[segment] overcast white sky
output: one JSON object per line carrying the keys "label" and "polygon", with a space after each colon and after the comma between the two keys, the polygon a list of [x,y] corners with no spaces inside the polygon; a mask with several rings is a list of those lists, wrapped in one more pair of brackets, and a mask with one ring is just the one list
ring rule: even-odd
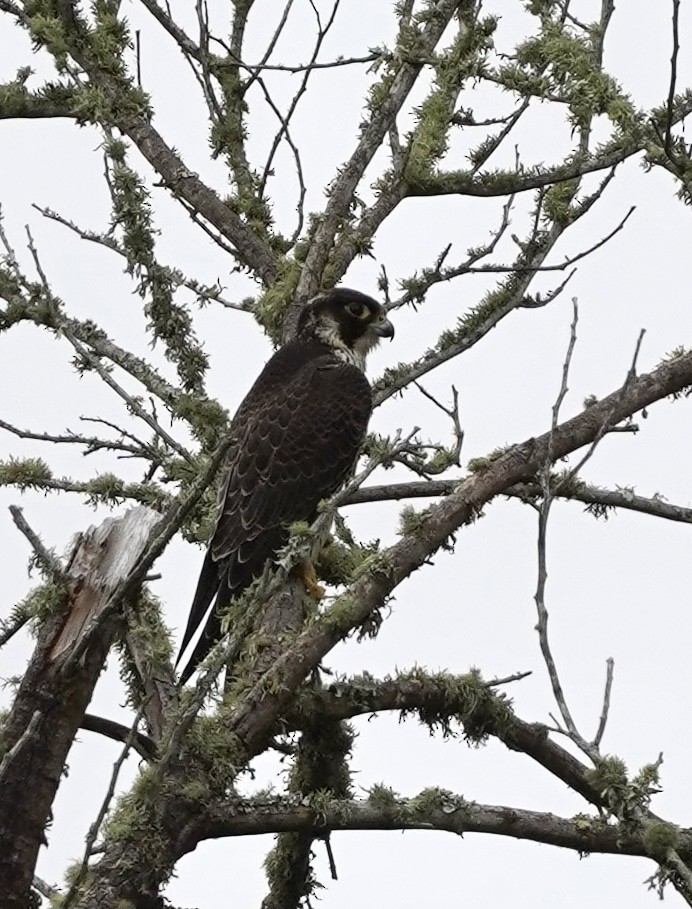
{"label": "overcast white sky", "polygon": [[[580,324],[564,417],[577,413],[585,396],[610,392],[624,380],[640,328],[646,328],[639,369],[651,369],[671,348],[689,343],[692,327],[689,274],[692,222],[669,177],[626,163],[600,203],[561,243],[551,262],[587,247],[614,228],[633,203],[638,208],[621,233],[585,261],[562,297],[546,308],[515,313],[474,349],[424,381],[427,388],[447,400],[452,382],[460,390],[465,460],[547,430],[569,334],[572,295],[579,300]],[[689,710],[692,564],[690,527],[624,513],[598,523],[577,505],[556,504],[550,521],[548,560],[552,643],[572,711],[586,736],[596,730],[607,656],[615,658],[615,685],[604,751],[621,756],[632,770],[664,753],[663,791],[652,807],[670,821],[692,824]],[[460,532],[454,555],[442,554],[399,589],[391,613],[376,641],[341,645],[327,661],[337,671],[382,675],[415,665],[457,672],[477,665],[488,678],[531,669],[534,675],[511,688],[519,716],[543,722],[554,709],[535,631],[536,515],[526,506],[498,500],[475,525]],[[316,846],[324,909],[373,904],[410,909],[420,905],[494,907],[652,907],[658,898],[641,883],[656,869],[646,860],[577,855],[549,847],[488,837],[409,832],[336,834],[332,839],[340,880],[330,883],[322,846]],[[141,302],[114,256],[77,240],[30,208],[33,202],[51,208],[89,228],[104,229],[110,212],[97,131],[62,122],[3,122],[0,131],[0,193],[6,230],[20,249],[29,222],[54,288],[74,315],[95,319],[124,346],[148,356],[173,375],[142,334]],[[409,796],[430,785],[447,788],[472,800],[572,815],[589,807],[527,758],[492,742],[480,750],[428,737],[426,729],[384,717],[359,723],[354,782],[357,793],[380,781]],[[69,347],[34,328],[23,325],[0,337],[0,418],[34,430],[77,430],[79,415],[119,417],[118,401],[93,377],[78,379],[71,370]],[[451,241],[456,259],[485,240],[499,219],[502,200],[409,200],[383,228],[371,258],[355,263],[344,282],[373,294],[382,262],[393,283],[427,264]],[[691,504],[692,399],[653,406],[638,435],[608,436],[584,470],[584,478],[604,486],[634,486],[643,494],[661,493],[676,504]],[[157,127],[192,168],[223,189],[221,166],[209,164],[205,117],[195,84],[175,47],[155,30],[139,4],[126,0],[121,9],[141,32],[142,85],[155,97]],[[309,181],[308,210],[320,207],[322,190],[351,150],[369,77],[359,68],[325,73],[304,100],[295,127]],[[258,906],[266,890],[261,864],[272,838],[210,842],[182,861],[167,894],[175,905]],[[606,65],[643,107],[667,96],[671,5],[660,0],[636,0],[617,8],[606,45]],[[103,797],[119,746],[84,732],[72,753],[39,872],[58,884],[67,862],[81,856],[84,833]],[[26,495],[5,488],[0,491],[4,614],[37,580],[27,578],[28,545],[13,527],[6,506],[17,502],[46,543],[62,551],[72,534],[102,518],[69,497]],[[272,349],[248,315],[210,307],[196,314],[198,331],[212,360],[208,387],[232,412]],[[248,281],[229,274],[229,261],[158,188],[154,195],[160,259],[207,283],[220,277],[236,300],[254,291]],[[396,342],[375,353],[370,372],[418,355],[493,283],[469,277],[434,291],[419,313],[398,312]],[[394,23],[391,3],[346,2],[321,58],[362,54],[392,38]],[[184,623],[202,551],[176,540],[158,566],[163,576],[155,585],[176,635]],[[567,151],[570,132],[542,107],[515,136],[525,163],[559,161]],[[376,412],[372,426],[386,431],[420,425],[431,438],[448,437],[449,427],[431,404],[414,392]],[[114,466],[106,457],[83,458],[66,448],[49,450],[2,434],[0,454],[43,455],[61,473],[84,478]],[[348,518],[362,538],[393,539],[400,505],[351,508]],[[0,18],[1,81],[29,62],[42,74],[46,62],[30,56],[27,39]],[[305,62],[313,23],[308,2],[300,2],[274,59]],[[92,711],[116,719],[127,718],[114,658],[97,689]],[[274,212],[287,231],[293,230],[296,188],[282,156],[273,186]],[[257,1],[245,58],[258,60],[281,4]],[[506,51],[523,28],[519,2],[488,4],[503,11],[498,40]],[[692,84],[692,14],[683,3],[679,86]],[[251,151],[261,160],[276,127],[265,112],[250,119]],[[0,677],[20,673],[32,645],[17,639],[0,654]],[[273,761],[261,760],[247,790],[282,780]],[[298,77],[276,77],[276,92],[286,100]],[[598,5],[586,1],[574,7],[581,19],[596,19]],[[450,149],[448,166],[463,164],[464,139]],[[522,237],[528,218],[520,204],[511,230]],[[191,22],[191,10],[180,0],[171,6],[182,22]],[[508,111],[508,96],[487,97],[492,111]],[[543,275],[533,289],[547,290],[560,275]],[[228,4],[211,0],[211,13],[220,22]],[[132,463],[117,463],[124,476],[138,476]],[[511,258],[509,239],[498,252],[498,262]],[[666,891],[669,906],[683,904],[673,891]],[[132,760],[122,780],[137,772]]]}

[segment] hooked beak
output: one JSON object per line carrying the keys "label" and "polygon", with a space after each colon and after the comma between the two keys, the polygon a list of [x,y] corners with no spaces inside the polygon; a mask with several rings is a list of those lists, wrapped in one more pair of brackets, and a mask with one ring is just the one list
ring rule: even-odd
{"label": "hooked beak", "polygon": [[372,329],[377,336],[381,338],[389,338],[390,340],[394,338],[395,330],[393,325],[386,317],[382,317],[380,320],[372,325]]}

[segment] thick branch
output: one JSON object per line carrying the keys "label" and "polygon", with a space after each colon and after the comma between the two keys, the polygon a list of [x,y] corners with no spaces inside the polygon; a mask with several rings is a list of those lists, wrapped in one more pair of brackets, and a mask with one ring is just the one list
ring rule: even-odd
{"label": "thick branch", "polygon": [[[461,836],[467,833],[484,833],[532,841],[574,850],[580,853],[602,853],[650,857],[645,838],[645,828],[638,830],[618,825],[609,825],[599,818],[567,819],[552,814],[502,806],[485,805],[467,801],[461,796],[439,789],[425,790],[414,798],[404,799],[389,790],[377,788],[368,800],[322,800],[314,807],[286,804],[279,798],[265,805],[255,803],[249,811],[248,805],[231,802],[213,809],[195,833],[200,839],[218,837],[261,834],[280,831],[309,831],[313,833],[343,830],[426,830],[447,831]],[[692,830],[679,830],[670,824],[684,852],[692,848]],[[195,846],[190,840],[189,849]]]}
{"label": "thick branch", "polygon": [[80,729],[99,734],[118,742],[125,744],[132,736],[132,747],[144,760],[153,760],[157,754],[156,746],[152,739],[140,732],[135,732],[133,738],[131,728],[114,721],[93,714],[85,713],[80,723]]}
{"label": "thick branch", "polygon": [[299,728],[320,718],[324,721],[345,719],[392,710],[400,711],[402,716],[415,711],[419,719],[431,728],[441,727],[443,731],[449,730],[454,719],[463,726],[465,737],[478,743],[488,736],[497,737],[508,749],[523,752],[595,806],[604,805],[600,790],[589,781],[586,765],[550,739],[544,725],[528,723],[516,716],[509,701],[496,693],[474,672],[459,677],[444,673],[430,675],[417,669],[391,679],[381,680],[369,677],[334,683],[324,689],[301,692],[295,712],[288,716],[289,727]]}
{"label": "thick branch", "polygon": [[591,442],[606,430],[657,400],[692,386],[692,352],[664,363],[651,373],[629,379],[623,387],[559,426],[554,430],[515,446],[465,481],[446,499],[430,508],[421,519],[419,528],[382,553],[370,572],[355,582],[318,621],[302,633],[275,663],[231,715],[229,726],[242,740],[250,755],[261,747],[275,721],[300,683],[338,641],[372,617],[399,583],[420,567],[462,526],[472,520],[487,502],[522,481],[532,480],[549,457],[555,462]]}
{"label": "thick branch", "polygon": [[[554,479],[553,497],[585,503],[595,512],[612,508],[629,510],[682,523],[692,523],[692,508],[669,503],[657,496],[649,497],[638,495],[628,488],[607,489],[572,480],[569,485],[560,485],[559,476]],[[350,494],[344,504],[351,505],[383,501],[436,497],[449,495],[465,481],[463,477],[441,480],[417,481],[360,488]],[[541,490],[537,483],[522,483],[504,491],[503,495],[525,501],[540,498]]]}
{"label": "thick branch", "polygon": [[[274,253],[266,242],[258,237],[222,199],[194,173],[187,168],[181,158],[166,143],[154,127],[143,117],[124,116],[118,119],[118,126],[137,146],[142,155],[160,175],[173,194],[180,196],[233,244],[242,262],[257,275],[265,285],[271,284],[276,277],[277,267]],[[117,106],[117,95],[113,95],[112,103]],[[98,85],[99,77],[94,77]]]}
{"label": "thick branch", "polygon": [[[115,620],[101,624],[99,636],[92,641],[71,673],[64,673],[55,657],[73,647],[86,621],[101,610],[112,592],[137,560],[146,542],[147,529],[155,523],[158,515],[140,507],[118,520],[110,519],[85,534],[66,573],[67,591],[56,590],[53,614],[43,623],[33,655],[22,681],[3,731],[4,742],[15,759],[0,771],[0,892],[3,896],[3,909],[23,909],[27,904],[38,851],[44,840],[44,831],[67,756],[103,665],[116,628]],[[132,533],[136,525],[145,532]]]}

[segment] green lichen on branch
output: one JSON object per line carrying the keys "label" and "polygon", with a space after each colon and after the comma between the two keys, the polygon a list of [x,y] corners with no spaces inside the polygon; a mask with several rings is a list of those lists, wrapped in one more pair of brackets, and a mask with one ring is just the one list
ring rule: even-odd
{"label": "green lichen on branch", "polygon": [[587,836],[607,829],[608,825],[607,817],[601,816],[587,815],[583,813],[578,813],[572,818],[575,828]]}
{"label": "green lichen on branch", "polygon": [[[55,6],[50,0],[32,0],[26,4],[26,25],[35,51],[43,47],[53,56],[57,70],[62,73],[67,71],[70,47],[65,26],[56,13]],[[84,19],[75,12],[74,25],[83,30],[85,24]]]}
{"label": "green lichen on branch", "polygon": [[514,715],[510,701],[503,693],[494,691],[485,682],[477,669],[472,669],[466,674],[457,676],[447,673],[428,674],[425,670],[418,668],[396,675],[395,680],[405,693],[408,683],[419,685],[426,696],[422,705],[414,708],[401,708],[402,719],[413,713],[422,724],[426,725],[432,734],[439,731],[445,738],[454,734],[453,723],[458,723],[462,726],[464,739],[471,745],[483,745],[489,736],[504,732],[512,726]]}
{"label": "green lichen on branch", "polygon": [[204,376],[208,367],[208,359],[195,335],[192,320],[186,307],[175,301],[175,293],[183,280],[180,272],[158,263],[155,252],[155,238],[157,231],[154,226],[149,192],[141,178],[128,164],[125,142],[110,138],[103,147],[109,164],[112,209],[111,231],[120,231],[122,247],[127,257],[127,271],[137,279],[136,291],[145,302],[144,311],[149,321],[147,327],[154,339],[163,341],[167,358],[175,364],[184,390],[201,395],[204,391]]}
{"label": "green lichen on branch", "polygon": [[270,240],[269,228],[272,224],[271,210],[267,202],[260,195],[260,178],[249,166],[245,150],[247,135],[245,116],[248,110],[245,94],[246,88],[241,76],[242,71],[231,57],[227,59],[213,58],[210,68],[218,83],[223,99],[217,108],[211,124],[210,141],[213,157],[224,156],[235,185],[235,194],[226,200],[230,208],[241,216],[256,235]]}
{"label": "green lichen on branch", "polygon": [[375,784],[367,791],[368,801],[373,807],[386,810],[395,808],[399,797],[395,791],[390,787],[383,784]]}
{"label": "green lichen on branch", "polygon": [[403,798],[392,789],[382,784],[377,784],[368,791],[368,802],[372,807],[385,814],[390,822],[404,825],[414,825],[418,822],[425,824],[431,816],[441,812],[446,815],[450,815],[459,810],[466,810],[473,805],[462,796],[439,787],[426,788],[410,799]]}
{"label": "green lichen on branch", "polygon": [[76,92],[71,86],[58,82],[47,82],[32,91],[28,89],[26,83],[33,74],[33,70],[27,66],[19,69],[14,80],[0,85],[0,114],[7,119],[15,118],[67,116],[72,115]]}
{"label": "green lichen on branch", "polygon": [[74,60],[84,67],[91,78],[83,82],[75,91],[75,105],[80,108],[79,120],[105,125],[115,125],[119,119],[135,116],[150,118],[152,113],[148,97],[129,74],[126,60],[132,41],[127,21],[119,15],[119,4],[110,0],[95,0],[91,7],[89,21],[75,3],[56,4],[50,0],[31,0],[26,5],[26,25],[35,49],[44,48],[52,55],[58,72],[74,78]]}
{"label": "green lichen on branch", "polygon": [[[315,812],[317,823],[335,800],[342,801],[351,797],[351,777],[348,761],[353,745],[354,735],[349,724],[341,722],[325,723],[319,720],[302,733],[288,781],[288,793],[308,802]],[[264,861],[270,892],[261,905],[266,909],[287,905],[298,906],[309,900],[322,887],[314,874],[311,863],[312,835],[304,833],[284,833],[277,837],[276,845]]]}
{"label": "green lichen on branch", "polygon": [[46,462],[38,458],[17,459],[12,457],[6,461],[0,463],[0,486],[13,486],[22,491],[33,489],[45,492],[70,492],[83,495],[87,504],[95,507],[100,504],[115,505],[134,500],[141,504],[161,511],[170,501],[171,497],[159,484],[150,482],[146,483],[128,483],[113,473],[100,474],[87,481],[77,481],[67,477],[55,477]]}
{"label": "green lichen on branch", "polygon": [[478,20],[462,14],[457,33],[451,44],[434,62],[435,78],[432,90],[416,111],[416,124],[409,143],[405,174],[406,180],[414,186],[430,174],[447,151],[450,127],[453,121],[457,99],[466,82],[481,72],[486,55],[493,45],[492,38],[498,21],[494,16]]}
{"label": "green lichen on branch", "polygon": [[[683,345],[679,345],[666,354],[659,365],[661,365],[675,361],[689,353],[690,348]],[[672,401],[688,397],[692,392],[692,386],[688,386],[672,393],[669,397]]]}
{"label": "green lichen on branch", "polygon": [[172,409],[174,417],[183,420],[189,424],[193,434],[202,445],[206,453],[212,452],[216,447],[228,428],[229,422],[228,411],[214,399],[192,394],[179,394],[173,403]]}
{"label": "green lichen on branch", "polygon": [[648,854],[659,860],[666,860],[669,850],[677,848],[680,837],[680,830],[674,825],[661,820],[653,820],[645,823],[644,830],[644,840]]}
{"label": "green lichen on branch", "polygon": [[473,474],[482,472],[492,466],[493,463],[510,451],[512,446],[497,447],[487,455],[470,459],[466,465],[469,472]]}
{"label": "green lichen on branch", "polygon": [[[109,860],[114,858],[123,880],[134,882],[142,872],[142,849],[146,850],[147,871],[163,881],[167,880],[173,870],[170,832],[166,831],[162,811],[164,803],[162,784],[154,766],[143,769],[128,792],[121,796],[112,812],[105,821],[103,831],[109,845]],[[94,870],[98,874],[98,864]]]}
{"label": "green lichen on branch", "polygon": [[370,558],[379,552],[379,540],[364,544],[353,543],[349,545],[333,540],[327,542],[320,552],[317,567],[318,578],[328,584],[335,586],[349,584],[362,573],[363,567]]}
{"label": "green lichen on branch", "polygon": [[25,616],[37,626],[53,615],[61,613],[69,604],[67,587],[57,580],[46,580],[34,589],[15,606],[12,614],[18,616]]}
{"label": "green lichen on branch", "polygon": [[[445,672],[431,673],[420,666],[379,680],[368,674],[333,679],[327,690],[329,695],[338,704],[348,704],[348,716],[386,710],[399,710],[401,720],[414,717],[433,734],[441,734],[445,738],[461,735],[471,746],[483,745],[490,735],[510,741],[516,720],[510,699],[487,684],[477,669],[473,668],[464,674],[456,675]],[[313,709],[318,717],[323,709],[319,693],[306,692],[298,697],[297,710],[310,716]]]}
{"label": "green lichen on branch", "polygon": [[185,768],[185,788],[179,791],[177,783],[170,791],[170,796],[179,797],[188,804],[211,805],[215,799],[224,798],[235,795],[235,785],[239,774],[246,770],[245,763],[237,738],[227,730],[224,715],[218,714],[213,716],[201,716],[196,719],[184,739],[180,752],[180,766]]}
{"label": "green lichen on branch", "polygon": [[[146,678],[168,677],[170,673],[171,661],[173,650],[170,630],[164,625],[162,618],[163,611],[159,599],[145,588],[141,588],[135,601],[128,604],[125,617],[126,640],[118,640],[116,647],[120,655],[120,675],[127,692],[127,702],[134,710],[138,710],[146,696],[142,686],[142,675]],[[138,655],[135,663],[134,653]]]}
{"label": "green lichen on branch", "polygon": [[[199,813],[204,805],[234,794],[233,784],[238,772],[239,763],[237,743],[215,716],[197,718],[182,741],[180,751],[169,764],[169,772],[162,774],[157,764],[142,770],[131,789],[121,797],[105,823],[104,831],[107,848],[102,860],[111,870],[116,869],[119,878],[123,883],[119,895],[125,898],[137,894],[142,876],[165,884],[173,872],[182,819]],[[181,711],[187,707],[184,696],[181,700]],[[100,871],[96,864],[95,873]]]}
{"label": "green lichen on branch", "polygon": [[[346,592],[339,596],[336,602],[319,619],[327,627],[332,629],[339,637],[344,638],[355,633],[358,640],[376,637],[382,624],[390,599],[386,596],[383,601],[372,608],[363,619],[362,614],[362,606],[358,599]],[[393,568],[389,555],[384,552],[377,552],[364,559],[357,569],[357,577],[381,574],[390,576]]]}
{"label": "green lichen on branch", "polygon": [[664,168],[673,176],[678,185],[677,197],[687,205],[692,205],[692,151],[685,139],[684,130],[674,134],[672,128],[672,122],[684,122],[692,105],[692,89],[687,89],[673,96],[666,104],[653,109],[650,114],[649,127],[649,138],[645,150],[645,166],[648,171],[655,166]]}
{"label": "green lichen on branch", "polygon": [[301,264],[295,260],[284,260],[281,265],[279,277],[256,301],[254,305],[254,316],[273,342],[278,343],[281,336],[284,318],[293,300],[301,272]]}
{"label": "green lichen on branch", "polygon": [[605,756],[597,760],[595,767],[587,772],[587,780],[597,790],[605,805],[619,821],[637,824],[641,822],[643,812],[648,810],[652,797],[661,791],[659,773],[662,757],[655,762],[643,766],[637,774],[630,779],[625,763],[617,756]]}
{"label": "green lichen on branch", "polygon": [[599,60],[599,44],[601,36],[597,31],[587,34],[580,33],[555,9],[550,13],[541,15],[541,31],[517,46],[511,63],[499,68],[497,77],[503,86],[523,96],[534,96],[548,100],[558,98],[568,105],[572,125],[577,128],[586,128],[595,115],[606,115],[623,131],[638,125],[639,116],[630,99],[621,89],[613,78],[602,70]]}
{"label": "green lichen on branch", "polygon": [[436,787],[431,787],[421,791],[417,796],[407,802],[407,813],[412,820],[426,820],[430,815],[439,811],[448,814],[468,808],[470,803],[461,796],[444,789]]}
{"label": "green lichen on branch", "polygon": [[130,84],[126,61],[126,53],[132,46],[131,34],[126,19],[118,16],[120,5],[116,0],[94,0],[92,5],[93,19],[93,28],[86,33],[93,58],[101,71],[115,77],[124,88]]}
{"label": "green lichen on branch", "polygon": [[29,489],[38,489],[45,488],[45,484],[53,479],[52,471],[46,462],[39,458],[17,458],[11,457],[7,460],[0,462],[0,486],[14,486],[22,492]]}
{"label": "green lichen on branch", "polygon": [[431,510],[431,506],[421,509],[417,509],[411,505],[407,505],[400,511],[398,530],[399,535],[411,535],[415,536],[419,534],[424,530]]}

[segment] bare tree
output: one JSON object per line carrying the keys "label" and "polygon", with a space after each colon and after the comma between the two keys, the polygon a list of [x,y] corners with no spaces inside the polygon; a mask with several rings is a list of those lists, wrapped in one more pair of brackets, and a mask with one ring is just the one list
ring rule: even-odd
{"label": "bare tree", "polygon": [[[596,21],[582,21],[567,0],[533,0],[521,14],[522,36],[509,48],[496,37],[498,19],[474,0],[403,0],[396,5],[392,40],[342,56],[329,56],[345,12],[340,1],[274,4],[234,0],[230,13],[198,1],[193,11],[144,0],[125,10],[117,0],[97,0],[88,9],[69,0],[0,0],[4,20],[31,38],[42,74],[33,73],[31,58],[0,90],[0,118],[62,120],[96,135],[112,212],[106,228],[88,228],[65,213],[37,207],[38,216],[107,251],[130,276],[147,321],[147,340],[160,346],[166,361],[131,350],[104,329],[97,310],[82,318],[57,294],[39,244],[0,225],[0,330],[13,337],[24,325],[43,329],[70,349],[77,373],[96,375],[121,404],[120,419],[84,415],[80,431],[0,423],[17,440],[15,454],[0,462],[0,484],[26,491],[67,492],[114,510],[114,516],[80,534],[66,559],[56,556],[17,507],[11,516],[30,544],[43,582],[14,609],[4,603],[0,646],[26,626],[36,633],[35,648],[0,727],[0,906],[17,909],[45,897],[64,907],[164,906],[162,891],[180,859],[207,838],[277,834],[268,862],[266,908],[300,906],[314,893],[313,846],[333,831],[419,829],[516,837],[586,853],[642,856],[653,861],[652,887],[670,885],[692,906],[692,832],[652,812],[649,802],[658,788],[659,760],[630,775],[621,759],[602,751],[614,676],[611,660],[594,736],[583,733],[572,713],[548,634],[546,533],[555,499],[579,501],[597,516],[616,508],[638,511],[654,520],[692,523],[692,510],[621,487],[601,488],[581,479],[581,469],[608,434],[636,432],[635,416],[665,398],[683,399],[692,385],[692,353],[680,347],[647,372],[638,370],[640,336],[627,371],[609,391],[566,420],[561,412],[578,332],[577,300],[552,414],[539,434],[461,464],[463,426],[455,387],[445,404],[418,383],[479,344],[512,312],[542,310],[561,296],[577,264],[622,231],[631,211],[568,257],[557,253],[562,238],[600,206],[620,164],[632,158],[673,175],[683,201],[691,201],[692,158],[681,128],[692,110],[692,90],[679,86],[680,3],[673,0],[669,89],[656,107],[641,110],[604,67],[604,42],[616,23],[612,0],[602,0]],[[423,393],[449,420],[449,438],[432,442],[410,427],[390,436],[370,434],[355,479],[326,505],[319,521],[334,520],[334,535],[320,562],[321,575],[335,592],[316,611],[291,569],[309,545],[316,528],[297,528],[276,572],[230,608],[227,637],[213,650],[194,687],[176,687],[165,608],[150,591],[154,564],[176,534],[196,543],[206,539],[213,510],[213,481],[225,452],[226,410],[205,390],[209,359],[196,332],[197,307],[219,307],[238,319],[254,319],[276,345],[290,335],[301,307],[318,291],[341,282],[359,257],[372,256],[377,235],[415,199],[437,200],[487,198],[498,212],[495,230],[460,257],[451,242],[435,257],[393,282],[379,260],[379,290],[391,311],[416,310],[421,323],[442,285],[463,286],[465,276],[485,276],[485,291],[452,313],[437,341],[413,359],[388,369],[374,382],[377,407],[409,393]],[[320,670],[337,644],[350,636],[376,636],[397,587],[455,540],[460,547],[473,522],[503,496],[519,499],[538,515],[537,631],[556,709],[538,722],[519,717],[503,689],[525,674],[486,680],[479,671],[432,673],[416,668],[390,678],[325,676]],[[434,785],[409,799],[383,785],[358,798],[351,782],[352,719],[388,711],[415,716],[429,731],[481,744],[492,738],[525,755],[584,800],[584,813],[572,819],[505,805],[478,804]],[[71,746],[81,727],[123,743],[102,808],[87,834],[83,860],[58,887],[36,877],[36,863]],[[370,86],[358,129],[344,141],[343,161],[323,196],[315,187],[296,128],[303,98],[335,74],[353,70],[366,74]],[[182,54],[206,109],[211,159],[221,164],[227,186],[208,160],[201,176],[164,134],[144,66],[153,29]],[[246,299],[167,262],[162,251],[171,199],[226,259],[230,286],[252,288]],[[338,509],[406,499],[398,540],[389,546],[355,540]],[[514,137],[539,105],[568,130],[562,160],[528,161]],[[118,653],[133,718],[129,727],[87,711],[98,678],[112,649]],[[22,439],[109,457],[114,472],[62,477],[43,459],[23,456]],[[258,756],[273,751],[291,768],[282,792],[244,794],[237,781]],[[116,799],[119,770],[131,751],[142,761],[136,783]],[[285,59],[283,37],[293,27],[308,35],[301,59]],[[272,139],[260,153],[251,141],[258,119],[276,124]],[[261,54],[247,47],[258,19],[273,23]],[[373,471],[395,467],[402,482],[370,481]],[[291,197],[292,222],[273,213]],[[522,236],[510,232],[514,218],[528,226]]]}

